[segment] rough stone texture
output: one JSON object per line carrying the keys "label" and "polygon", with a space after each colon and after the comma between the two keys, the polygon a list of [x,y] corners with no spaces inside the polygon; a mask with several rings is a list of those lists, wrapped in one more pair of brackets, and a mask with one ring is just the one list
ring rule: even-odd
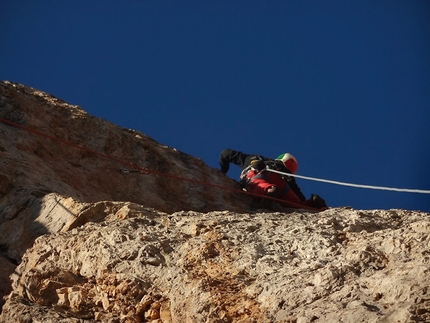
{"label": "rough stone texture", "polygon": [[[237,183],[204,164],[201,160],[158,143],[142,133],[118,127],[104,120],[90,116],[80,108],[66,103],[46,93],[21,85],[8,82],[0,82],[0,119],[13,122],[16,126],[0,122],[0,231],[4,232],[0,238],[0,246],[5,245],[6,256],[18,260],[38,235],[69,229],[73,221],[78,226],[81,220],[76,218],[77,211],[73,201],[92,203],[105,200],[134,202],[165,212],[171,212],[183,210],[208,211],[224,209],[239,211],[247,208],[248,197],[211,186],[200,185],[192,181],[199,181],[238,190]],[[141,168],[148,167],[159,174],[142,175],[137,173],[121,174],[119,168],[133,169],[129,165]],[[49,197],[49,193],[57,193],[70,199],[59,205],[55,196]],[[163,175],[179,176],[191,180],[185,181]],[[82,204],[78,207],[89,208],[94,206]]]}
{"label": "rough stone texture", "polygon": [[[96,322],[376,322],[422,322],[430,320],[429,275],[430,262],[429,251],[430,222],[420,213],[397,210],[383,211],[357,211],[350,209],[331,209],[315,215],[307,212],[235,213],[226,210],[203,213],[185,211],[167,214],[135,204],[120,202],[99,202],[96,213],[108,215],[101,222],[91,222],[68,231],[39,237],[32,248],[28,250],[12,277],[13,292],[9,297],[2,316],[5,322],[23,318],[22,311],[34,318],[44,311],[53,313],[52,321],[78,322],[78,318]],[[49,314],[44,313],[42,323]]]}
{"label": "rough stone texture", "polygon": [[[274,322],[297,323],[320,322],[430,322],[429,270],[430,266],[430,227],[429,214],[416,211],[394,210],[354,210],[350,208],[334,208],[318,213],[292,209],[254,210],[249,208],[249,198],[234,191],[204,186],[158,175],[120,174],[118,162],[9,125],[0,124],[0,293],[7,296],[0,315],[0,322],[111,322]],[[163,172],[236,189],[237,184],[198,159],[161,145],[141,133],[124,129],[88,115],[82,110],[37,90],[3,81],[0,85],[0,117],[128,162]]]}
{"label": "rough stone texture", "polygon": [[130,174],[126,178],[118,170],[122,168],[132,168],[129,164],[142,168],[147,167],[160,173],[237,189],[237,184],[232,180],[222,175],[220,171],[210,168],[199,159],[158,143],[144,134],[133,130],[119,127],[105,120],[93,117],[77,106],[70,105],[46,93],[24,86],[7,82],[0,82],[0,117],[58,140],[54,140],[47,137],[8,125],[0,122],[0,151],[2,155],[0,167],[0,193],[7,195],[21,195],[19,190],[25,187],[28,191],[21,194],[28,197],[30,189],[37,192],[36,197],[53,191],[80,201],[95,202],[102,200],[129,201],[153,207],[164,212],[172,212],[182,210],[208,211],[227,208],[234,210],[242,210],[245,204],[243,196],[233,197],[230,192],[213,187],[153,174],[145,175]]}

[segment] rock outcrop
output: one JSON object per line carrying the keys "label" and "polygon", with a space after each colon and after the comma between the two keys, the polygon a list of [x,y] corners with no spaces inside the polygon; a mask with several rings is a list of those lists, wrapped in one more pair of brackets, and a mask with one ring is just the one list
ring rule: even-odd
{"label": "rock outcrop", "polygon": [[[107,121],[90,116],[83,110],[35,89],[8,82],[0,82],[0,179],[0,293],[5,299],[0,316],[0,322],[290,322],[430,322],[429,270],[430,266],[430,227],[429,214],[416,211],[396,210],[354,210],[350,208],[334,208],[318,213],[295,209],[255,210],[249,207],[249,196],[238,193],[238,184],[196,158],[160,144],[142,133],[118,127]],[[147,174],[120,174],[119,167],[141,169],[148,168],[154,172]]]}

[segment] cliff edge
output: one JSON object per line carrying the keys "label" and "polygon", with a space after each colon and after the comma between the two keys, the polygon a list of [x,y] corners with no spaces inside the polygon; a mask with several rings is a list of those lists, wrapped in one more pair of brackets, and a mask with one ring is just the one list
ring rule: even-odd
{"label": "cliff edge", "polygon": [[[4,296],[0,317],[0,322],[159,322],[281,322],[296,323],[321,322],[430,322],[429,276],[430,262],[430,222],[428,213],[403,210],[356,210],[349,208],[332,208],[320,213],[282,208],[276,211],[250,209],[250,197],[241,193],[238,184],[199,159],[163,145],[140,132],[119,127],[105,120],[88,115],[84,110],[38,90],[4,80],[0,85],[0,296]],[[120,172],[125,167],[132,173]]]}

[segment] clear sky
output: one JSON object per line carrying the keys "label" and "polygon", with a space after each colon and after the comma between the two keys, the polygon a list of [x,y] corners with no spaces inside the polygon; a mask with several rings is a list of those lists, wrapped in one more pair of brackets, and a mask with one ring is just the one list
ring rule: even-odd
{"label": "clear sky", "polygon": [[[24,1],[0,0],[0,79],[24,84],[49,93],[72,104],[78,105],[93,116],[104,118],[117,125],[143,132],[158,142],[199,158],[213,168],[218,168],[218,154],[224,147],[274,158],[288,151],[298,159],[300,175],[353,183],[402,188],[430,189],[430,0],[294,1],[78,1]],[[346,187],[298,179],[298,183],[306,197],[315,192],[322,196],[329,206],[350,206],[356,209],[386,209],[397,208],[430,212],[430,195],[381,191]],[[227,175],[235,179],[240,171],[233,165]]]}

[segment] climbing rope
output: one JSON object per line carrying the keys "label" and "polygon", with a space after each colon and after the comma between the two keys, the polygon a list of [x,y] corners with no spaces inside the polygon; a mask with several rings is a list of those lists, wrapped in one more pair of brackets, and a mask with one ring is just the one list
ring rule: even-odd
{"label": "climbing rope", "polygon": [[[143,167],[93,150],[86,147],[75,144],[55,137],[8,120],[0,118],[0,121],[4,123],[24,130],[50,139],[58,142],[93,154],[122,164],[134,168],[131,170],[121,168],[120,170],[123,174],[136,173],[146,175],[150,173],[166,177],[195,183],[201,185],[209,186],[238,193],[249,195],[260,198],[270,199],[292,207],[311,210],[314,211],[321,211],[320,209],[316,209],[308,206],[287,201],[268,196],[251,193],[246,191],[223,186],[211,183],[190,179],[175,175],[164,173],[151,169],[148,167]],[[430,194],[430,190],[412,189],[404,189],[378,186],[364,185],[343,182],[316,178],[287,173],[271,169],[266,169],[267,171],[277,173],[282,175],[291,176],[303,179],[316,181],[346,186],[361,188],[383,190],[402,192],[420,193],[425,194]]]}
{"label": "climbing rope", "polygon": [[115,161],[134,168],[140,169],[144,170],[141,167],[132,163],[126,162],[117,158],[92,150],[86,147],[75,144],[61,139],[47,134],[31,128],[26,127],[17,123],[1,118],[0,117],[0,121],[4,123],[23,130],[51,139],[60,143],[63,144],[85,151],[101,157]]}
{"label": "climbing rope", "polygon": [[137,173],[144,175],[152,174],[194,183],[201,185],[208,186],[230,191],[237,193],[244,194],[261,198],[273,200],[294,208],[305,209],[318,212],[323,210],[304,205],[291,202],[264,195],[257,194],[233,188],[205,182],[170,174],[164,173],[151,169],[148,167],[142,167],[125,161],[96,151],[55,137],[39,131],[2,118],[0,118],[0,121],[11,126],[45,137],[60,143],[66,145],[88,152],[103,158],[111,160],[132,168],[131,170],[122,168],[119,169],[119,172],[124,174]]}
{"label": "climbing rope", "polygon": [[391,187],[376,186],[356,184],[337,181],[323,179],[310,177],[299,175],[287,173],[271,169],[266,169],[266,172],[267,171],[283,175],[291,176],[303,179],[322,182],[346,186],[361,188],[380,190],[394,191],[401,192],[419,193],[426,194],[430,194],[430,190],[412,189],[391,188]]}
{"label": "climbing rope", "polygon": [[165,177],[176,179],[189,182],[195,183],[201,185],[208,186],[230,191],[247,195],[252,196],[258,198],[268,199],[282,204],[290,207],[302,209],[306,209],[312,211],[317,211],[317,212],[325,210],[327,208],[316,208],[309,206],[288,201],[281,199],[265,195],[253,193],[247,191],[219,185],[192,179],[170,174],[164,173],[151,169],[149,167],[145,167],[138,170],[132,170],[120,168],[119,171],[124,174],[137,173],[146,175],[151,173]]}

